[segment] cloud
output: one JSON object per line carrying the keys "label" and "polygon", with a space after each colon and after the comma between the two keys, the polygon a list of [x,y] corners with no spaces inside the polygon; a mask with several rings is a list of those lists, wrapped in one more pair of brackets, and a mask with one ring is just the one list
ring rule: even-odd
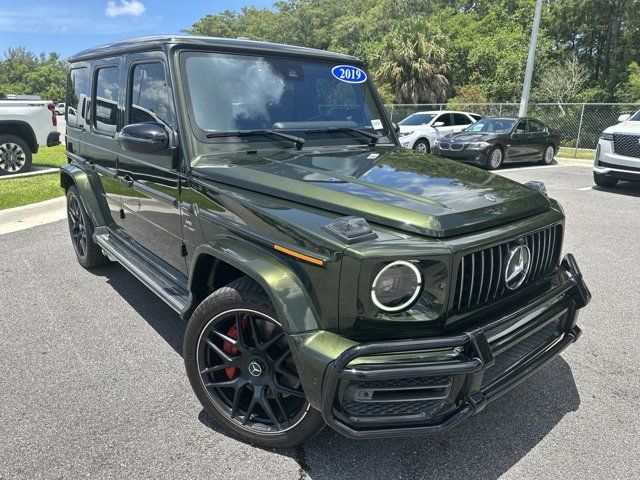
{"label": "cloud", "polygon": [[143,3],[138,0],[120,0],[119,2],[115,0],[111,0],[107,2],[105,10],[105,15],[112,18],[123,15],[140,16],[147,10]]}

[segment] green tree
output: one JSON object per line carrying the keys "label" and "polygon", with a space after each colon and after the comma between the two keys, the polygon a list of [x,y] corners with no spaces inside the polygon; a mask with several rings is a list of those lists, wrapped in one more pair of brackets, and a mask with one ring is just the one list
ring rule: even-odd
{"label": "green tree", "polygon": [[384,51],[382,55],[380,65],[376,73],[376,78],[382,82],[388,82],[394,90],[396,101],[400,103],[438,103],[446,100],[449,88],[449,81],[446,75],[450,69],[444,61],[444,50],[438,43],[440,36],[437,32],[431,35],[426,32],[417,31],[418,25],[414,24],[392,32],[384,39]]}
{"label": "green tree", "polygon": [[640,102],[640,65],[634,61],[627,67],[627,78],[619,87],[617,93],[618,96],[621,101],[633,103]]}
{"label": "green tree", "polygon": [[67,66],[65,62],[61,60],[59,54],[53,52],[46,55],[42,53],[38,56],[22,47],[8,49],[0,61],[0,99],[9,94],[23,94],[38,95],[45,99],[57,102],[63,100],[65,95]]}

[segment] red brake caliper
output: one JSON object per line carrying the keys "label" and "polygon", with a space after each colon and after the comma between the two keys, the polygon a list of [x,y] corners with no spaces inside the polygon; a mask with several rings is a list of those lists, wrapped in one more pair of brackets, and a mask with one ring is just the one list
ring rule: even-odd
{"label": "red brake caliper", "polygon": [[[239,350],[235,347],[228,341],[223,341],[223,350],[231,355],[235,355]],[[233,323],[229,328],[226,333],[229,338],[236,339],[238,338],[238,335],[236,323]],[[237,367],[227,367],[224,369],[228,378],[231,379],[235,378],[237,374]],[[246,328],[247,318],[245,317],[242,321],[243,332]]]}

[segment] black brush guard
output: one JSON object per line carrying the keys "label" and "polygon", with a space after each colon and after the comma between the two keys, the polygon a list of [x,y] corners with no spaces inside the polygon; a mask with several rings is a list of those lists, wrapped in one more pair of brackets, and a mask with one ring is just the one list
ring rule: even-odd
{"label": "black brush guard", "polygon": [[[322,401],[322,414],[326,423],[339,432],[351,438],[374,438],[423,435],[440,433],[453,428],[469,416],[482,410],[487,403],[507,392],[554,358],[579,337],[581,331],[575,324],[577,311],[589,303],[591,296],[573,255],[569,254],[564,257],[560,267],[568,274],[568,285],[563,290],[558,305],[532,321],[534,328],[529,328],[528,335],[561,318],[559,336],[547,345],[543,345],[534,354],[487,385],[482,385],[483,373],[495,364],[494,354],[484,331],[480,329],[453,336],[361,344],[346,350],[328,367]],[[456,403],[457,407],[443,418],[411,425],[390,425],[366,427],[354,426],[336,410],[338,388],[341,381],[382,380],[404,377],[422,377],[439,375],[465,375],[466,379],[459,396],[462,400]],[[395,366],[368,368],[348,367],[355,359],[367,356],[456,348],[460,349],[462,361],[406,367]]]}

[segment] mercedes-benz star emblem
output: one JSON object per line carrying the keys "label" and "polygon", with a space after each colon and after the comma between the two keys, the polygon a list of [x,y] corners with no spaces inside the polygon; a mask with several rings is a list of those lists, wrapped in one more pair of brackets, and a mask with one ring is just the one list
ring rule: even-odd
{"label": "mercedes-benz star emblem", "polygon": [[262,373],[262,367],[258,362],[254,361],[251,361],[248,366],[248,370],[250,374],[256,377],[260,376]]}
{"label": "mercedes-benz star emblem", "polygon": [[506,262],[505,275],[505,283],[507,288],[514,290],[518,288],[522,285],[526,278],[530,268],[531,258],[531,254],[527,245],[521,244],[512,249]]}

